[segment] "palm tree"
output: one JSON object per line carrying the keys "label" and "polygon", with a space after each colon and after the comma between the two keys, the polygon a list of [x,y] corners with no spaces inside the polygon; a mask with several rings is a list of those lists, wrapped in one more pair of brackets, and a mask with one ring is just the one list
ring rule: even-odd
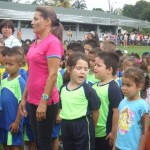
{"label": "palm tree", "polygon": [[76,0],[72,5],[73,8],[78,9],[86,9],[87,7],[85,1],[86,0]]}
{"label": "palm tree", "polygon": [[71,1],[73,0],[55,0],[54,2],[54,6],[61,7],[63,7],[67,8],[71,7]]}

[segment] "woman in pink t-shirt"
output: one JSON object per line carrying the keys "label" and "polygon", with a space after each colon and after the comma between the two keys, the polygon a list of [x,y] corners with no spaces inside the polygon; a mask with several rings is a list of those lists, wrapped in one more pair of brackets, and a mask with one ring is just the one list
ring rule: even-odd
{"label": "woman in pink t-shirt", "polygon": [[28,101],[30,107],[29,110],[29,117],[35,140],[37,148],[37,150],[51,150],[51,134],[56,115],[58,109],[59,95],[55,85],[59,66],[61,57],[63,53],[62,38],[63,27],[57,18],[56,14],[52,8],[44,6],[36,8],[34,16],[32,22],[33,32],[39,37],[35,41],[31,46],[28,52],[27,57],[28,68],[29,66],[27,85],[22,97],[22,100],[20,106],[20,111],[23,116],[27,116],[26,105],[26,101]]}

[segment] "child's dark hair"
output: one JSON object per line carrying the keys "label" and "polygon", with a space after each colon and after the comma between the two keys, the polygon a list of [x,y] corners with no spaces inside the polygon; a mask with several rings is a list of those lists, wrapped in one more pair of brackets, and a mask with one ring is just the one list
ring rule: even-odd
{"label": "child's dark hair", "polygon": [[25,55],[27,54],[30,47],[30,45],[25,43],[22,45],[23,50]]}
{"label": "child's dark hair", "polygon": [[71,50],[75,52],[80,52],[84,53],[84,49],[82,44],[78,42],[73,42],[67,45],[67,50]]}
{"label": "child's dark hair", "polygon": [[96,47],[100,47],[100,43],[98,34],[96,33],[98,32],[92,31],[87,34],[90,34],[94,42],[95,40],[96,43]]}
{"label": "child's dark hair", "polygon": [[0,52],[3,57],[5,57],[7,53],[10,49],[11,48],[3,46],[1,47],[0,48]]}
{"label": "child's dark hair", "polygon": [[113,76],[116,75],[119,65],[119,58],[117,54],[113,51],[103,51],[101,52],[96,56],[103,60],[104,64],[105,64],[107,69],[112,67],[113,72],[112,73]]}
{"label": "child's dark hair", "polygon": [[101,52],[103,51],[99,48],[97,47],[95,48],[93,48],[90,52],[89,50],[89,54],[96,55]]}
{"label": "child's dark hair", "polygon": [[86,44],[92,46],[90,47],[94,48],[98,47],[96,41],[92,40],[85,40],[83,44],[84,46]]}
{"label": "child's dark hair", "polygon": [[24,44],[31,45],[32,43],[33,42],[29,39],[26,39],[24,42]]}
{"label": "child's dark hair", "polygon": [[[75,53],[70,56],[67,61],[67,66],[68,66],[73,69],[76,65],[78,60],[81,60],[79,59],[86,61],[88,64],[88,58],[85,56],[86,55],[80,52],[76,53]],[[68,83],[70,80],[70,76],[68,72],[66,70],[63,77],[63,83]]]}
{"label": "child's dark hair", "polygon": [[123,52],[120,50],[116,50],[116,52],[120,58],[123,56]]}
{"label": "child's dark hair", "polygon": [[141,95],[143,99],[144,97],[144,100],[147,96],[147,90],[150,86],[150,75],[149,77],[150,71],[150,55],[148,58],[148,56],[144,58],[146,59],[142,61],[141,69],[144,71],[145,75],[145,83],[142,90],[141,91]]}
{"label": "child's dark hair", "polygon": [[106,51],[115,51],[116,50],[116,46],[115,42],[110,40],[106,40],[106,41],[101,42],[101,47],[99,47]]}
{"label": "child's dark hair", "polygon": [[139,68],[133,66],[128,68],[123,72],[123,73],[122,77],[130,79],[134,81],[137,86],[142,83],[143,85],[145,81],[144,71],[143,71]]}
{"label": "child's dark hair", "polygon": [[140,59],[140,57],[138,53],[131,52],[133,53],[129,54],[129,56],[135,58]]}
{"label": "child's dark hair", "polygon": [[13,47],[8,50],[7,51],[6,56],[15,56],[17,61],[19,62],[17,63],[23,63],[24,57],[24,53],[22,47],[18,46],[15,46]]}

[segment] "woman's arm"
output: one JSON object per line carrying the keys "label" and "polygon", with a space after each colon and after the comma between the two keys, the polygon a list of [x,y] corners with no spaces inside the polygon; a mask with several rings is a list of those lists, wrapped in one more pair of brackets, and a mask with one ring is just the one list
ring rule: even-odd
{"label": "woman's arm", "polygon": [[[48,95],[49,96],[50,96],[56,83],[57,75],[60,63],[60,59],[58,58],[48,58],[47,61],[48,65],[49,75],[46,82],[45,88],[43,92],[43,93]],[[46,117],[47,101],[42,98],[41,99],[41,100],[37,109],[36,116],[38,121],[40,121],[46,118]]]}
{"label": "woman's arm", "polygon": [[142,123],[142,133],[139,145],[138,150],[145,150],[147,135],[148,135],[149,123],[149,118],[148,114],[144,114],[142,117],[142,121],[141,119]]}

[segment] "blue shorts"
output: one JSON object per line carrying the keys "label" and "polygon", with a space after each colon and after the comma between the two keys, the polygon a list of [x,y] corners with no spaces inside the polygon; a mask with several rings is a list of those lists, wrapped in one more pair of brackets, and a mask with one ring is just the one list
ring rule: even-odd
{"label": "blue shorts", "polygon": [[23,145],[23,133],[17,132],[19,133],[13,134],[12,135],[11,131],[8,131],[4,129],[0,128],[0,144],[2,144],[12,146],[19,146]]}
{"label": "blue shorts", "polygon": [[53,128],[52,134],[52,138],[56,138],[59,137],[60,129],[60,124],[55,124]]}

